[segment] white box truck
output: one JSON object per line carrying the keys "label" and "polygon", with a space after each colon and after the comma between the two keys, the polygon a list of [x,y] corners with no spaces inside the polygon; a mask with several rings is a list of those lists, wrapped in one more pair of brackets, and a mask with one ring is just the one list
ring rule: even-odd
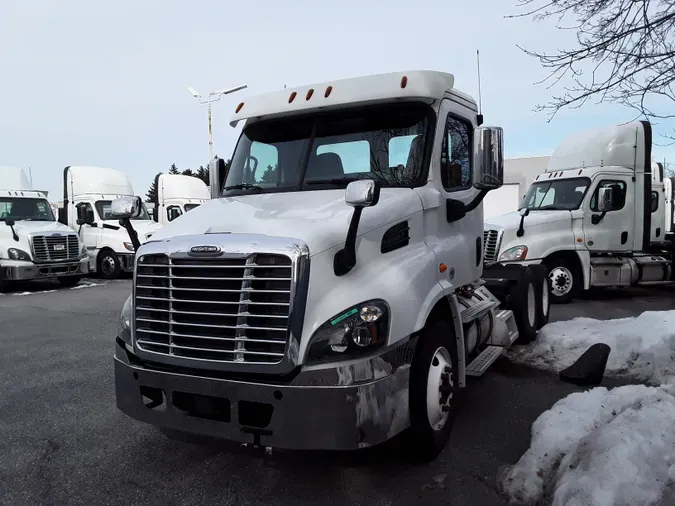
{"label": "white box truck", "polygon": [[156,197],[152,212],[152,217],[155,222],[164,225],[204,203],[210,199],[209,189],[203,181],[197,177],[179,174],[160,174],[155,177]]}
{"label": "white box truck", "polygon": [[[261,446],[300,449],[356,449],[375,445],[404,431],[413,455],[433,459],[446,444],[452,427],[457,389],[466,386],[467,376],[480,376],[517,338],[530,342],[548,318],[548,281],[541,268],[491,266],[490,272],[483,271],[483,197],[501,185],[503,170],[502,129],[478,126],[482,120],[473,98],[455,89],[453,75],[429,70],[367,76],[293,88],[250,98],[237,106],[231,125],[246,120],[226,178],[222,159],[210,166],[212,199],[164,227],[136,251],[133,290],[121,313],[114,358],[117,406],[130,417],[159,426],[170,436],[207,435]],[[141,212],[139,198],[113,201],[114,215],[126,221]]]}
{"label": "white box truck", "polygon": [[[59,221],[77,231],[88,252],[90,271],[106,279],[118,278],[122,272],[129,272],[133,270],[134,248],[125,229],[110,214],[111,202],[116,198],[124,196],[134,196],[134,191],[128,176],[125,172],[116,169],[87,166],[67,166],[63,173],[63,206],[59,210]],[[143,243],[162,227],[152,221],[144,205],[140,214],[134,220],[134,226]]]}
{"label": "white box truck", "polygon": [[6,289],[11,282],[55,278],[64,286],[76,286],[83,275],[88,273],[88,264],[86,250],[76,234],[69,228],[56,221],[45,192],[33,190],[31,182],[22,169],[18,167],[1,166],[0,171],[0,250],[0,291]]}
{"label": "white box truck", "polygon": [[526,194],[519,211],[487,219],[485,226],[485,263],[500,262],[512,265],[543,264],[550,275],[552,302],[565,303],[591,287],[613,287],[672,283],[673,237],[672,180],[664,177],[663,166],[652,161],[652,128],[648,121],[639,121],[616,126],[603,127],[571,135],[558,146],[551,157],[546,171],[538,175]]}

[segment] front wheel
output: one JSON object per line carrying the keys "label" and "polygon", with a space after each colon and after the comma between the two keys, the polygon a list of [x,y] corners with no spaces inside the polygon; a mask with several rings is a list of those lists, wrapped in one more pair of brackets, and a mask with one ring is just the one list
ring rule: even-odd
{"label": "front wheel", "polygon": [[428,323],[420,335],[411,367],[409,393],[410,427],[407,434],[410,455],[416,460],[427,461],[435,459],[445,446],[450,436],[454,422],[454,409],[457,392],[457,351],[454,334],[451,326],[445,320]]}
{"label": "front wheel", "polygon": [[57,277],[58,281],[62,286],[67,287],[72,287],[76,286],[80,282],[81,278],[80,276],[67,276],[63,277]]}
{"label": "front wheel", "polygon": [[550,311],[551,287],[547,269],[544,265],[536,264],[529,266],[535,275],[537,303],[537,331],[547,324],[548,324],[550,317]]}
{"label": "front wheel", "polygon": [[551,288],[551,302],[555,304],[563,304],[569,302],[578,296],[582,289],[583,281],[581,271],[577,263],[570,259],[565,257],[559,257],[545,260],[545,264],[548,270]]}
{"label": "front wheel", "polygon": [[102,278],[107,279],[114,279],[119,278],[121,272],[121,268],[119,260],[116,254],[112,251],[104,251],[98,255],[98,271]]}

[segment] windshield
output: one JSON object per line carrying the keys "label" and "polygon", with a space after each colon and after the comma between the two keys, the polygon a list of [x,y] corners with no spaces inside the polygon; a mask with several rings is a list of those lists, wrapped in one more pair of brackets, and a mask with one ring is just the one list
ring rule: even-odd
{"label": "windshield", "polygon": [[[95,203],[95,205],[98,213],[102,220],[115,220],[117,219],[110,216],[111,210],[111,200],[100,200]],[[132,220],[150,220],[150,218],[146,207],[144,203],[142,203],[142,207],[140,215],[136,218],[132,218]]]}
{"label": "windshield", "polygon": [[200,204],[185,204],[184,207],[186,212],[191,210],[197,207],[199,207]]}
{"label": "windshield", "polygon": [[344,187],[353,179],[372,178],[389,187],[423,185],[426,181],[427,167],[424,161],[428,134],[432,134],[433,111],[428,105],[417,103],[401,103],[372,107],[364,107],[317,115],[261,121],[245,128],[237,145],[223,190],[228,194],[232,192],[260,192],[301,191]]}
{"label": "windshield", "polygon": [[17,221],[23,220],[32,221],[55,221],[55,219],[50,205],[46,199],[30,198],[0,197],[0,221],[12,220]]}
{"label": "windshield", "polygon": [[571,178],[535,183],[531,185],[521,203],[519,209],[526,208],[533,210],[571,210],[578,209],[583,199],[590,182],[589,178]]}

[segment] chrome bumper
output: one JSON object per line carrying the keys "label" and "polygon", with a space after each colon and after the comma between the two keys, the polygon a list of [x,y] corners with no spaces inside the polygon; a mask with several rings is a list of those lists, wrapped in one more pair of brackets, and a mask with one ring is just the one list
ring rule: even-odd
{"label": "chrome bumper", "polygon": [[10,281],[36,280],[69,276],[84,275],[89,272],[89,263],[87,257],[76,261],[40,264],[27,261],[4,260],[0,260],[0,279]]}

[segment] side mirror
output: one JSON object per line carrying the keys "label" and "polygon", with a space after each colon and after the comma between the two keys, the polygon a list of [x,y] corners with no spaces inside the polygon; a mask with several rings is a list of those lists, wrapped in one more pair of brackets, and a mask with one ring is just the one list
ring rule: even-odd
{"label": "side mirror", "polygon": [[499,127],[482,126],[475,129],[474,134],[473,175],[473,187],[480,190],[493,190],[502,186],[503,182],[504,167],[503,144],[503,129]]}
{"label": "side mirror", "polygon": [[224,159],[219,158],[210,161],[208,165],[209,169],[209,187],[212,200],[220,197],[222,187],[227,177],[227,169]]}
{"label": "side mirror", "polygon": [[379,199],[380,189],[373,179],[364,179],[357,181],[353,181],[346,186],[345,195],[345,201],[347,205],[354,207],[370,207],[376,205]]}
{"label": "side mirror", "polygon": [[603,187],[599,189],[598,196],[598,212],[607,212],[613,210],[614,200],[614,194],[611,187]]}
{"label": "side mirror", "polygon": [[142,202],[140,197],[135,196],[133,197],[122,197],[112,200],[110,216],[114,219],[132,219],[136,218],[141,214],[142,208]]}

